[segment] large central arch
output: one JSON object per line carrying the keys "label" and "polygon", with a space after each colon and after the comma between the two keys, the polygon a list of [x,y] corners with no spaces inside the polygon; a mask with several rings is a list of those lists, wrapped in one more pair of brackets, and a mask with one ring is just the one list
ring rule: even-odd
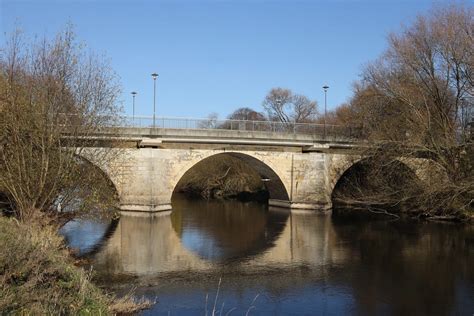
{"label": "large central arch", "polygon": [[224,157],[226,156],[236,158],[244,163],[259,175],[268,191],[270,200],[278,200],[289,201],[289,195],[285,186],[280,176],[266,163],[259,159],[248,154],[237,152],[225,152],[208,156],[196,162],[190,167],[182,171],[173,186],[173,193],[182,178],[194,168],[198,165],[201,165],[212,162],[212,158],[219,156]]}

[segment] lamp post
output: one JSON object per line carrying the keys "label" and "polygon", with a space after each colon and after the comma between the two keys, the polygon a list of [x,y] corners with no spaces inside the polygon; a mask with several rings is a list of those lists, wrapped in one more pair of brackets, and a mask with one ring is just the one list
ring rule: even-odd
{"label": "lamp post", "polygon": [[137,92],[133,91],[131,93],[133,100],[133,107],[132,116],[132,120],[134,123],[135,111],[135,98],[137,94]]}
{"label": "lamp post", "polygon": [[153,77],[154,83],[154,91],[153,108],[153,128],[157,127],[156,126],[155,122],[156,118],[156,79],[158,76],[158,74],[156,73],[152,73],[151,76]]}
{"label": "lamp post", "polygon": [[325,97],[324,115],[324,125],[323,138],[326,139],[326,126],[327,108],[327,91],[329,88],[329,86],[325,85],[322,88],[324,89]]}

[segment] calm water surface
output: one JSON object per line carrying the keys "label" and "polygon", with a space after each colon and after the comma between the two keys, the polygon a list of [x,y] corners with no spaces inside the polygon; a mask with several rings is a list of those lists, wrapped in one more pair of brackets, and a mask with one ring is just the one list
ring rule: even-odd
{"label": "calm water surface", "polygon": [[91,257],[99,282],[110,290],[122,294],[136,287],[135,293],[159,301],[154,307],[142,314],[147,315],[162,314],[166,315],[211,314],[214,307],[219,314],[244,315],[249,311],[254,315],[450,315],[474,315],[474,230],[472,226],[429,223],[379,222],[339,222],[326,215],[285,211],[254,203],[176,200],[172,203],[175,210],[152,217],[138,217],[122,216],[119,222],[109,223],[101,222],[73,221],[61,230],[72,247],[77,247],[81,254]]}

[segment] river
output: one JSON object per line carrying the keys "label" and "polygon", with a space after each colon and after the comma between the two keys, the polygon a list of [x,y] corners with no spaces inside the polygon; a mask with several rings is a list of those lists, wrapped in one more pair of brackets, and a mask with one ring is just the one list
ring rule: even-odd
{"label": "river", "polygon": [[81,220],[75,220],[67,224],[61,231],[72,248],[91,260],[98,283],[110,291],[122,295],[134,288],[136,295],[158,301],[152,308],[142,315],[174,315],[217,314],[244,315],[248,313],[256,315],[474,315],[474,226],[440,223],[391,221],[340,221],[327,214],[312,212],[292,212],[252,202],[187,200],[178,198],[173,201],[173,211],[150,216],[123,216],[116,222]]}

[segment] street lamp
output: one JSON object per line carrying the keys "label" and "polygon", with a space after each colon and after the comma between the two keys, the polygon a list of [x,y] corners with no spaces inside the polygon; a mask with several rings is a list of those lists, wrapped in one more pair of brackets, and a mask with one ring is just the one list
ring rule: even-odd
{"label": "street lamp", "polygon": [[325,85],[322,88],[324,89],[325,97],[324,115],[324,129],[323,136],[325,140],[326,138],[326,126],[327,108],[327,91],[329,88],[329,86]]}
{"label": "street lamp", "polygon": [[158,76],[158,74],[156,73],[152,73],[151,76],[153,77],[154,83],[154,92],[153,109],[153,128],[155,128],[156,124],[155,125],[156,113],[156,79]]}
{"label": "street lamp", "polygon": [[134,123],[135,111],[135,98],[137,94],[137,92],[133,91],[132,90],[131,94],[133,98],[133,109],[132,120]]}

